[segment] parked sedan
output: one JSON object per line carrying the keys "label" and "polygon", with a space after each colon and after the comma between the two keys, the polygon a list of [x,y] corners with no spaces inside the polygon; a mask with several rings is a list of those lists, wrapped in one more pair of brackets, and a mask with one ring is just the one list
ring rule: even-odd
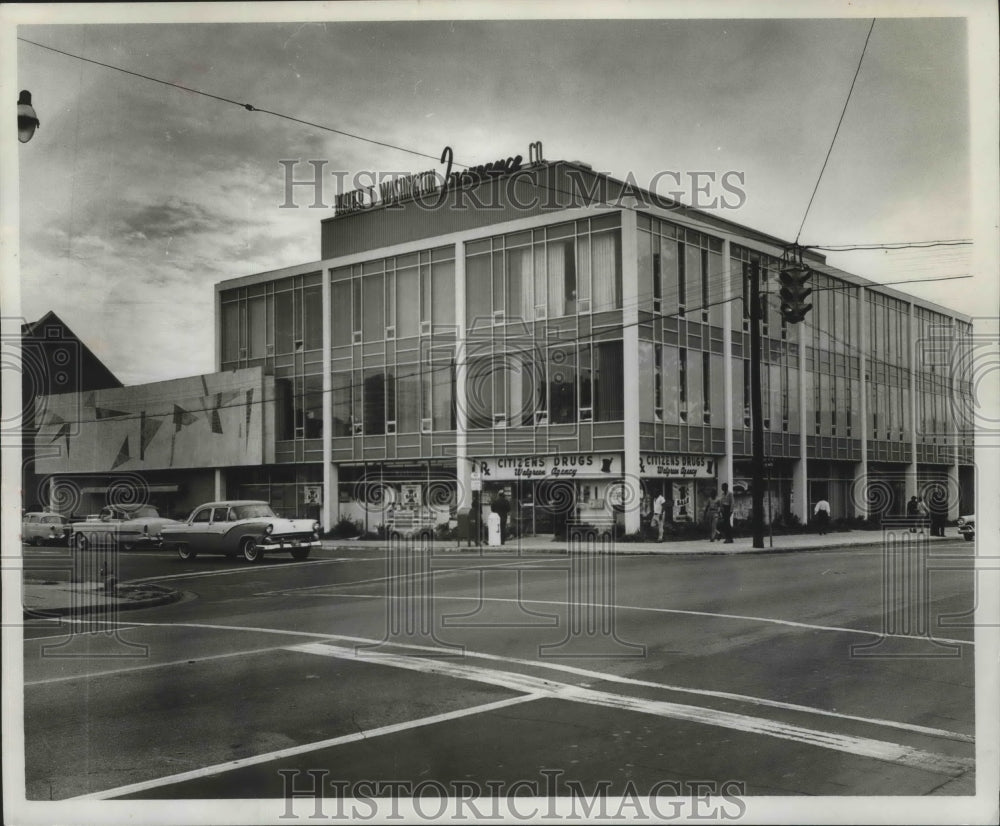
{"label": "parked sedan", "polygon": [[177,524],[176,520],[162,517],[154,506],[147,505],[111,505],[103,508],[100,512],[72,525],[72,548],[83,551],[91,547],[130,550],[139,546],[158,547],[161,543],[161,531],[165,526]]}
{"label": "parked sedan", "polygon": [[170,526],[163,531],[163,543],[177,548],[180,559],[191,560],[200,553],[225,555],[231,557],[242,555],[248,562],[258,563],[266,552],[288,551],[295,560],[307,559],[312,548],[319,546],[319,523],[311,520],[295,520],[278,517],[267,502],[252,500],[236,500],[207,503],[195,509],[187,521]]}
{"label": "parked sedan", "polygon": [[975,519],[974,515],[967,515],[965,516],[960,516],[957,522],[958,530],[959,534],[963,536],[966,541],[973,541],[975,537]]}
{"label": "parked sedan", "polygon": [[61,543],[68,540],[70,529],[69,519],[59,514],[44,512],[33,512],[23,514],[21,538],[24,543],[36,545]]}

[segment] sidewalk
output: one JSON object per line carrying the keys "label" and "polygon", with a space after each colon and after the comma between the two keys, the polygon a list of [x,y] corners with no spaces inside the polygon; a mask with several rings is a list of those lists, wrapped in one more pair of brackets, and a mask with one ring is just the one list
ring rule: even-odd
{"label": "sidewalk", "polygon": [[121,585],[112,593],[107,593],[100,582],[67,582],[33,581],[29,579],[23,583],[22,598],[24,618],[32,618],[71,615],[80,615],[98,612],[108,615],[118,611],[150,607],[169,603],[178,600],[182,594],[174,590],[153,584]]}
{"label": "sidewalk", "polygon": [[[769,536],[765,535],[763,549],[753,549],[751,537],[734,538],[732,545],[706,539],[656,542],[628,542],[605,540],[579,543],[583,549],[611,550],[615,553],[630,555],[718,555],[780,553],[842,549],[858,549],[883,546],[884,532],[877,530],[854,530],[824,534],[799,534],[775,536],[771,547]],[[483,550],[512,552],[518,549],[538,553],[567,553],[568,542],[545,536],[530,536],[512,539],[500,548],[489,548],[484,541]],[[381,550],[387,547],[385,540],[323,540],[323,549],[360,549]],[[457,540],[434,540],[434,549],[439,552],[476,552],[477,548],[462,541],[460,548]],[[926,537],[936,543],[961,539],[960,535],[953,528],[948,530],[945,537]]]}

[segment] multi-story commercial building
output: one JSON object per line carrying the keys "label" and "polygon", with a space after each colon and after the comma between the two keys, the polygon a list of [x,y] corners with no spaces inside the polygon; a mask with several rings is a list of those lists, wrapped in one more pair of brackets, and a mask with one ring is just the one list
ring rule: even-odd
{"label": "multi-story commercial building", "polygon": [[[745,264],[759,261],[763,299],[762,397],[770,515],[807,521],[817,500],[827,498],[837,518],[901,511],[906,498],[919,493],[953,517],[971,506],[973,481],[967,364],[970,318],[828,266],[822,256],[806,251],[814,306],[802,324],[786,325],[778,309],[777,280],[789,244],[710,213],[680,206],[572,162],[519,162],[520,158],[434,184],[423,174],[381,189],[339,196],[337,215],[322,221],[321,260],[217,284],[217,367],[221,372],[257,366],[274,379],[274,463],[221,470],[219,486],[235,497],[281,492],[282,502],[306,502],[299,492],[322,486],[322,520],[328,527],[343,516],[378,523],[383,508],[407,499],[454,512],[505,488],[519,531],[549,532],[568,515],[585,522],[614,518],[636,531],[650,498],[663,491],[673,521],[698,519],[709,493],[726,481],[741,495],[749,485],[751,448],[749,307]],[[749,508],[749,496],[740,495],[737,508]]]}

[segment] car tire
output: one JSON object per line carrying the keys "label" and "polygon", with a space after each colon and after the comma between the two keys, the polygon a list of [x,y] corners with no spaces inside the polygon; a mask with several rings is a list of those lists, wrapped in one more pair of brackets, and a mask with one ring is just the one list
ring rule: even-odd
{"label": "car tire", "polygon": [[36,547],[42,546],[44,541],[42,537],[36,536],[31,540],[31,544]]}
{"label": "car tire", "polygon": [[73,539],[73,550],[80,552],[86,552],[89,548],[89,541],[83,534],[77,533]]}
{"label": "car tire", "polygon": [[259,563],[263,557],[263,553],[257,544],[256,540],[251,537],[246,537],[241,544],[241,549],[244,557],[247,562],[253,564]]}
{"label": "car tire", "polygon": [[198,556],[198,552],[190,549],[188,546],[180,545],[177,549],[179,558],[184,561],[189,561],[193,560]]}
{"label": "car tire", "polygon": [[967,533],[963,535],[965,540],[968,541],[973,541],[974,539],[974,534],[971,534]]}
{"label": "car tire", "polygon": [[300,561],[308,559],[312,548],[298,548],[290,551],[293,560]]}

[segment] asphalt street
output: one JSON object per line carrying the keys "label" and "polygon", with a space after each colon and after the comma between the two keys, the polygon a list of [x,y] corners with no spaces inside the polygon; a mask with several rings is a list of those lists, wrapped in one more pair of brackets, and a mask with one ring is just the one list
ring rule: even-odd
{"label": "asphalt street", "polygon": [[[971,544],[948,541],[914,566],[876,547],[744,556],[674,556],[478,553],[405,548],[322,550],[306,563],[277,558],[255,566],[221,557],[184,562],[168,551],[125,552],[116,562],[120,580],[156,582],[182,591],[182,600],[170,605],[74,620],[26,622],[24,647],[26,783],[29,800],[272,798],[275,818],[285,811],[287,793],[320,785],[333,814],[334,797],[385,797],[419,787],[490,796],[516,794],[658,794],[704,780],[749,796],[971,794],[974,789],[974,643],[970,617],[975,602]],[[67,567],[65,549],[25,549],[25,575],[58,577]],[[313,812],[311,800],[295,800],[305,816]]]}

